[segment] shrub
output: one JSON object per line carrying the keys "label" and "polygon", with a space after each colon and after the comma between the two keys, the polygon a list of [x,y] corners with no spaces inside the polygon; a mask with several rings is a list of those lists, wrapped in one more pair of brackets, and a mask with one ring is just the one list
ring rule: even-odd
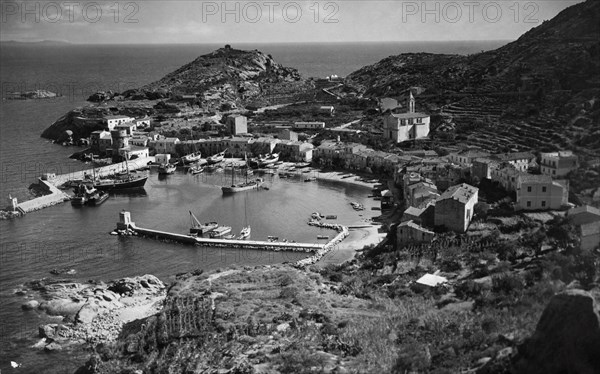
{"label": "shrub", "polygon": [[523,281],[519,276],[511,274],[503,274],[505,275],[496,276],[492,278],[492,290],[495,292],[500,292],[508,295],[519,292],[524,286]]}
{"label": "shrub", "polygon": [[455,292],[458,297],[464,299],[470,298],[474,298],[480,295],[484,287],[480,284],[471,280],[467,280],[458,284],[455,288]]}
{"label": "shrub", "polygon": [[283,288],[280,293],[280,298],[288,299],[292,298],[294,299],[298,296],[299,292],[298,288],[294,286],[289,286],[284,288]]}

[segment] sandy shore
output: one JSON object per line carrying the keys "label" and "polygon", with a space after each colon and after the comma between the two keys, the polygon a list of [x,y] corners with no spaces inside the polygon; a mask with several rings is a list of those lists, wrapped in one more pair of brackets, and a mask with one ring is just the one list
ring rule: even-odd
{"label": "sandy shore", "polygon": [[[361,181],[362,177],[355,175],[349,172],[340,172],[336,171],[326,172],[319,171],[318,169],[311,169],[313,175],[319,180],[324,180],[351,184],[358,185],[369,188],[374,188],[379,182],[367,182],[362,180]],[[352,174],[352,176],[345,178],[342,177]]]}
{"label": "sandy shore", "polygon": [[387,233],[379,233],[377,229],[381,226],[373,226],[371,227],[350,229],[350,235],[335,248],[322,258],[316,265],[319,266],[325,266],[331,264],[339,264],[353,259],[358,250],[362,249],[365,245],[377,244],[384,239]]}

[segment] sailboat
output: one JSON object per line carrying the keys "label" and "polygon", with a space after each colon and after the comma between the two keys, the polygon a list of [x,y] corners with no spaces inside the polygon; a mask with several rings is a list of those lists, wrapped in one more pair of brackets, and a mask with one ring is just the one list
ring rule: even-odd
{"label": "sailboat", "polygon": [[[235,184],[235,166],[232,169],[232,179],[231,186],[224,186],[221,188],[224,195],[225,194],[234,193],[254,189],[258,189],[265,181],[261,178],[257,178],[254,180],[248,181],[248,168],[246,168],[246,178],[245,182],[241,183]],[[245,155],[246,161],[247,159]]]}
{"label": "sailboat", "polygon": [[143,188],[148,178],[148,175],[138,176],[131,175],[129,169],[128,165],[128,161],[126,159],[125,164],[127,169],[126,174],[124,177],[117,178],[101,179],[96,180],[94,177],[93,187],[99,190],[115,190],[132,189]]}
{"label": "sailboat", "polygon": [[249,238],[251,234],[251,228],[249,224],[248,225],[247,212],[247,202],[245,198],[245,227],[243,227],[238,237],[236,238],[239,240],[241,240]]}

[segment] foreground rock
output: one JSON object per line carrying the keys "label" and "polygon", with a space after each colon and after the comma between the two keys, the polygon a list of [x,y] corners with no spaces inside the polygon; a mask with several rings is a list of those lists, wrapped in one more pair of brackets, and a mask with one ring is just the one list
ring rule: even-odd
{"label": "foreground rock", "polygon": [[56,281],[45,279],[33,281],[25,285],[28,297],[35,295],[39,300],[30,300],[21,305],[24,310],[38,309],[49,315],[63,317],[63,323],[53,323],[39,326],[39,337],[43,339],[33,347],[55,352],[70,344],[107,342],[116,340],[123,324],[137,318],[144,318],[154,313],[161,307],[164,296],[165,285],[159,279],[152,275],[145,275],[131,278],[124,278],[108,284],[102,283],[88,283],[84,284],[60,280]]}
{"label": "foreground rock", "polygon": [[569,290],[552,298],[541,317],[534,334],[520,346],[518,354],[513,360],[516,373],[531,374],[590,373],[600,373],[600,305],[591,293],[579,290]]}
{"label": "foreground rock", "polygon": [[106,346],[96,348],[96,352],[79,372],[94,373],[120,373],[124,372],[163,373],[203,372],[210,373],[297,372],[314,367],[317,373],[344,373],[362,349],[357,341],[342,338],[343,329],[357,324],[366,317],[373,317],[378,314],[369,310],[368,301],[337,294],[315,273],[306,272],[283,265],[228,270],[209,274],[179,274],[177,281],[169,290],[164,307],[158,314],[125,324],[117,341]]}

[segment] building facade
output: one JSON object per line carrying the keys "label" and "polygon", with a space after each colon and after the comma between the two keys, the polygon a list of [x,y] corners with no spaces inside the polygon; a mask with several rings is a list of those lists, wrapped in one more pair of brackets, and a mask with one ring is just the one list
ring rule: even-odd
{"label": "building facade", "polygon": [[563,176],[578,168],[578,157],[570,151],[558,151],[560,152],[541,153],[540,158],[540,165],[541,173],[555,177]]}
{"label": "building facade", "polygon": [[409,140],[423,139],[428,137],[430,130],[430,116],[426,114],[415,112],[415,101],[411,92],[410,94],[407,106],[407,112],[398,114],[394,113],[390,113],[384,116],[383,122],[384,132],[384,136],[386,139],[390,139],[397,143]]}
{"label": "building facade", "polygon": [[466,232],[474,213],[474,207],[478,200],[478,188],[472,186],[464,183],[459,185],[453,186],[444,192],[436,201],[434,213],[434,222],[435,226],[443,226],[450,230],[457,232]]}
{"label": "building facade", "polygon": [[517,185],[515,210],[554,210],[562,208],[568,204],[568,180],[553,180],[549,175],[541,175],[523,174],[519,176]]}

